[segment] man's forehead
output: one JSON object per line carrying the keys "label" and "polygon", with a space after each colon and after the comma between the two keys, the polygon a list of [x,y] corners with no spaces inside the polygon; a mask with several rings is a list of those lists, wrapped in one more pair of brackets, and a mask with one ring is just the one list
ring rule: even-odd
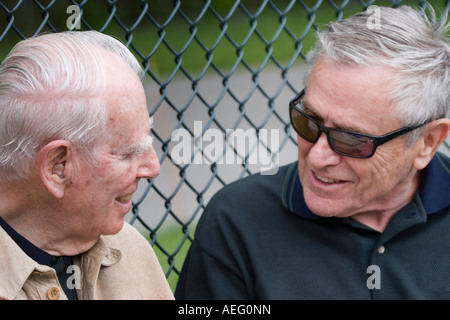
{"label": "man's forehead", "polygon": [[[358,67],[344,66],[324,60],[319,59],[311,74],[305,95],[304,101],[308,108],[322,117],[325,122],[330,118],[332,125],[344,129],[371,134],[384,134],[384,129],[393,130],[401,124],[397,116],[396,110],[391,103],[392,77],[394,73],[393,69],[376,66],[372,67]],[[386,124],[386,128],[382,127]]]}

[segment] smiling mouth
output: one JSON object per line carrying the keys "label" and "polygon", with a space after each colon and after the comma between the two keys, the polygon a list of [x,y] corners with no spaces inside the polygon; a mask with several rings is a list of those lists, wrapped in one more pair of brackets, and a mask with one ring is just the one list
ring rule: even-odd
{"label": "smiling mouth", "polygon": [[327,184],[332,184],[342,182],[341,180],[332,179],[324,177],[319,175],[314,172],[313,173],[315,178],[320,181]]}
{"label": "smiling mouth", "polygon": [[117,201],[121,203],[126,203],[130,201],[132,197],[132,194],[128,194],[130,195],[121,196],[116,198],[116,202]]}

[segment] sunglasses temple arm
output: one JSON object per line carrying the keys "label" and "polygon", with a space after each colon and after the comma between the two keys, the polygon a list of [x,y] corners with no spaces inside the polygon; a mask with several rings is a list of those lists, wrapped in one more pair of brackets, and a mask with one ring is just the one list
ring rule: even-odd
{"label": "sunglasses temple arm", "polygon": [[410,127],[404,128],[386,135],[385,136],[377,137],[375,139],[378,146],[396,138],[400,136],[408,133],[423,126],[425,124],[421,124],[421,125]]}

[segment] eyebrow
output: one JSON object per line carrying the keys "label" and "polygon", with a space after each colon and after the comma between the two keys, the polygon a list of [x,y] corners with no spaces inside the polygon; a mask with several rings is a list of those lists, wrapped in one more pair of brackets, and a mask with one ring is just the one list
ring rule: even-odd
{"label": "eyebrow", "polygon": [[[303,105],[303,110],[308,113],[311,117],[319,119],[323,122],[323,117],[318,114],[311,106],[308,102],[304,100],[304,96],[303,99],[299,102]],[[344,125],[337,125],[333,121],[333,126],[334,128],[348,131],[356,133],[366,134],[370,134],[363,129],[359,127],[352,127]]]}
{"label": "eyebrow", "polygon": [[[131,147],[132,148],[126,149],[128,150],[127,154],[141,154],[147,152],[151,147],[153,143],[154,138],[149,135],[147,135],[141,142],[136,145]],[[149,131],[152,129],[153,125],[153,118],[151,115],[149,118]]]}
{"label": "eyebrow", "polygon": [[[138,155],[147,152],[152,146],[154,139],[151,135],[150,137],[150,131],[149,134],[142,140],[137,144],[135,145],[130,146],[126,146],[119,148],[114,148],[113,151],[114,154],[127,155]],[[153,123],[153,117],[149,117],[149,127],[151,130]]]}
{"label": "eyebrow", "polygon": [[136,145],[126,149],[124,153],[127,154],[136,154],[136,155],[144,153],[148,151],[152,146],[154,138],[149,135],[147,135],[143,140]]}

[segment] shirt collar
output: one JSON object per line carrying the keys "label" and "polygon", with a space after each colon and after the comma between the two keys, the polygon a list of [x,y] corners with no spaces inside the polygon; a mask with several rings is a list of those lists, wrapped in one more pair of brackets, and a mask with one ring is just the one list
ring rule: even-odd
{"label": "shirt collar", "polygon": [[312,220],[322,218],[319,216],[314,214],[307,206],[303,196],[303,191],[302,187],[300,183],[298,171],[298,163],[292,163],[288,169],[283,187],[282,198],[283,205],[289,209],[292,212],[304,218],[310,219]]}
{"label": "shirt collar", "polygon": [[450,188],[450,158],[441,153],[437,153],[428,165],[423,171],[422,181],[418,191],[421,200],[427,214],[430,214],[438,212],[447,207],[450,206],[450,198],[449,194]]}
{"label": "shirt collar", "polygon": [[[29,256],[23,250],[9,234],[0,224],[0,277],[0,300],[5,299],[14,299],[18,294],[32,272],[35,270],[39,272],[50,272],[51,268],[47,265],[38,263]],[[104,241],[104,236],[101,236],[95,245],[86,252],[81,255],[75,256],[74,259],[78,261],[74,264],[80,265],[81,256],[87,256],[90,258],[83,261],[90,261],[90,270],[97,270],[94,276],[92,272],[88,274],[94,283],[98,276],[98,270],[101,268],[96,265],[110,266],[118,262],[122,256],[121,252],[117,249],[108,246]]]}
{"label": "shirt collar", "polygon": [[[438,152],[432,159],[428,165],[423,171],[422,180],[418,190],[418,194],[421,200],[427,214],[437,213],[450,205],[450,198],[448,194],[450,189],[450,158]],[[283,187],[282,198],[283,205],[296,215],[312,220],[322,218],[310,211],[304,200],[303,191],[298,174],[298,163],[292,163],[287,171]]]}

